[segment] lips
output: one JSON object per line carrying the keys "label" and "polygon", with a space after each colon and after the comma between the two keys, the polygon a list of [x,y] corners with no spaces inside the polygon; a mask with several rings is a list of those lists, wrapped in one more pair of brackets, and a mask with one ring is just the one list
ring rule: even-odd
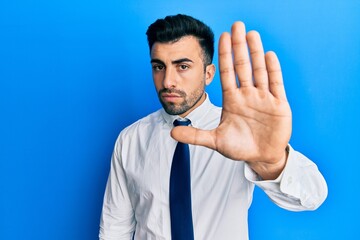
{"label": "lips", "polygon": [[168,102],[172,102],[176,101],[182,97],[180,95],[171,93],[172,94],[168,93],[163,93],[161,96],[163,100],[167,101]]}
{"label": "lips", "polygon": [[159,91],[159,98],[160,98],[162,102],[166,102],[171,104],[174,103],[178,103],[184,100],[186,96],[185,92],[182,91],[178,89],[170,89],[164,88]]}

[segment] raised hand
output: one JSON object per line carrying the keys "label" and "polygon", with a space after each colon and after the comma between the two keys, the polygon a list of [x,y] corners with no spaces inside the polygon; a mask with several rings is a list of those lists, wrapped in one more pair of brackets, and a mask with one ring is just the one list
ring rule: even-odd
{"label": "raised hand", "polygon": [[223,99],[223,106],[221,120],[219,126],[212,130],[208,131],[187,127],[175,127],[171,133],[173,138],[182,142],[208,147],[217,151],[230,159],[247,161],[254,170],[264,179],[275,179],[285,166],[287,155],[285,150],[291,135],[291,110],[287,101],[279,62],[274,52],[264,53],[259,33],[252,31],[246,34],[245,25],[241,22],[236,22],[232,27],[231,36],[228,32],[221,35],[219,43],[219,65]]}

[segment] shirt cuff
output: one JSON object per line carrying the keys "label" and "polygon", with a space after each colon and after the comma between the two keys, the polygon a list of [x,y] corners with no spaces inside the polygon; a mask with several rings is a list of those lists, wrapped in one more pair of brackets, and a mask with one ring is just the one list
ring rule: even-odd
{"label": "shirt cuff", "polygon": [[297,211],[306,210],[313,210],[319,207],[326,198],[328,190],[325,180],[314,163],[302,154],[294,150],[289,145],[289,152],[287,161],[285,166],[279,177],[274,180],[262,180],[250,167],[247,163],[245,163],[244,170],[245,178],[265,191],[268,196],[279,206],[289,210]]}
{"label": "shirt cuff", "polygon": [[283,170],[277,178],[273,180],[264,180],[248,165],[250,164],[245,163],[244,173],[247,180],[253,183],[261,188],[265,190],[276,191],[276,192],[281,191],[280,189],[280,185],[283,180],[285,171],[286,172],[291,171],[294,167],[293,168],[294,162],[293,151],[294,151],[290,145],[288,145],[288,157],[286,163],[286,164]]}

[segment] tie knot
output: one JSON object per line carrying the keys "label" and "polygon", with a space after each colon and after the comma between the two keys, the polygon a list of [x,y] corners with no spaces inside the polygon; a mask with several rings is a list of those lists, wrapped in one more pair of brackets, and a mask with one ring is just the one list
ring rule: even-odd
{"label": "tie knot", "polygon": [[186,126],[190,125],[191,121],[188,119],[187,119],[183,121],[175,120],[173,124],[175,126]]}

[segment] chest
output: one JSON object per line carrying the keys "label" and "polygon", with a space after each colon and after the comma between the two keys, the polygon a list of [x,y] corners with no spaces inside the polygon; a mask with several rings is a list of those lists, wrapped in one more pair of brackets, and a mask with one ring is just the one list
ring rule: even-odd
{"label": "chest", "polygon": [[[148,204],[156,204],[162,206],[168,206],[169,190],[169,183],[172,160],[177,142],[171,138],[169,132],[163,133],[158,131],[149,137],[151,139],[144,139],[132,145],[137,147],[129,147],[122,158],[127,160],[123,164],[126,175],[128,189],[131,193],[133,206],[142,206]],[[243,170],[243,163],[233,161],[210,149],[199,146],[190,145],[190,161],[191,181],[192,195],[194,205],[198,200],[199,204],[210,196],[224,191],[232,195],[241,194],[244,181]]]}

